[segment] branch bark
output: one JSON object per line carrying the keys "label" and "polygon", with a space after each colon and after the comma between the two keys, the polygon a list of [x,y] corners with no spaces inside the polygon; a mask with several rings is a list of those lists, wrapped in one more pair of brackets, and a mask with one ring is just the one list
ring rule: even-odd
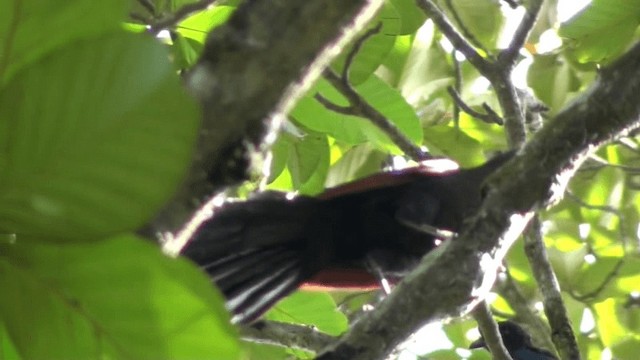
{"label": "branch bark", "polygon": [[417,269],[404,279],[376,310],[367,314],[344,335],[339,342],[320,355],[318,359],[380,359],[390,353],[400,342],[426,323],[440,319],[465,314],[484,298],[493,284],[497,269],[510,245],[517,236],[508,230],[522,231],[522,227],[514,229],[514,214],[520,214],[526,220],[531,211],[555,204],[563,195],[567,182],[584,159],[601,145],[640,127],[640,102],[636,100],[640,89],[640,43],[603,71],[590,90],[563,110],[528,142],[515,158],[498,171],[488,182],[488,194],[478,214],[467,223],[459,236],[425,257]]}
{"label": "branch bark", "polygon": [[318,352],[330,345],[335,339],[334,337],[316,330],[311,327],[270,321],[261,321],[255,324],[241,328],[241,337],[252,342],[302,349],[307,351]]}
{"label": "branch bark", "polygon": [[328,64],[348,42],[373,16],[382,4],[383,0],[315,0],[302,2],[294,0],[273,1],[267,0],[255,0],[242,3],[226,24],[217,28],[209,34],[202,57],[187,76],[187,86],[202,104],[203,118],[194,160],[186,179],[172,200],[140,233],[147,236],[153,236],[159,233],[175,233],[204,201],[221,188],[247,179],[250,157],[263,147],[265,135],[277,126],[282,115],[286,113]]}

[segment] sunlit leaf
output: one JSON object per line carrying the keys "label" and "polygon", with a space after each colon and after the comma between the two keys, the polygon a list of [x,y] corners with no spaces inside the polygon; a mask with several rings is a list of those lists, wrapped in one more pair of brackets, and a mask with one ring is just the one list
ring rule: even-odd
{"label": "sunlit leaf", "polygon": [[122,33],[74,43],[58,50],[45,59],[22,72],[0,93],[0,229],[6,232],[43,237],[68,238],[95,238],[140,226],[171,196],[188,165],[199,119],[193,101],[187,97],[167,57],[166,49],[151,39],[136,35]]}
{"label": "sunlit leaf", "polygon": [[0,314],[20,354],[28,359],[82,359],[93,358],[138,359],[201,358],[237,359],[240,352],[236,333],[228,323],[229,316],[224,309],[219,295],[214,292],[209,281],[192,265],[181,259],[172,259],[162,254],[158,247],[142,239],[131,236],[118,236],[111,239],[84,244],[54,244],[19,241],[1,246],[0,271],[0,285],[9,296],[0,296]]}
{"label": "sunlit leaf", "polygon": [[[123,0],[105,1],[79,0],[69,0],[61,2],[54,0],[22,0],[18,1],[0,1],[0,48],[3,52],[0,56],[0,86],[5,85],[19,69],[37,60],[46,54],[70,42],[93,37],[119,28],[121,22],[126,14],[128,2]],[[69,63],[70,68],[74,67]]]}
{"label": "sunlit leaf", "polygon": [[640,15],[638,11],[640,4],[640,0],[594,0],[585,9],[568,21],[562,24],[559,30],[559,34],[568,44],[568,54],[582,63],[589,62],[599,62],[608,61],[620,54],[631,41],[635,31],[640,23]]}
{"label": "sunlit leaf", "polygon": [[299,323],[315,326],[319,330],[332,335],[339,335],[347,329],[348,325],[346,317],[337,309],[335,303],[328,294],[319,292],[298,291],[279,302],[276,306],[265,315],[266,319],[277,321]]}

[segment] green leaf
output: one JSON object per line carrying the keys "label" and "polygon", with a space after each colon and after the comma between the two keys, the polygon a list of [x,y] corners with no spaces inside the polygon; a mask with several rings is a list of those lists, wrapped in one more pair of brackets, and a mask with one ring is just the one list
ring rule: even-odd
{"label": "green leaf", "polygon": [[140,226],[171,196],[189,163],[199,120],[193,101],[185,94],[167,56],[166,49],[152,39],[137,35],[122,33],[74,43],[57,51],[21,73],[0,94],[0,231],[51,238],[97,238]]}
{"label": "green leaf", "polygon": [[[4,324],[0,318],[0,359],[22,359],[19,354],[18,351],[13,343],[7,330]],[[0,267],[2,267],[2,261],[0,261]]]}
{"label": "green leaf", "polygon": [[424,130],[425,143],[431,152],[435,154],[439,154],[456,159],[464,167],[468,167],[478,165],[486,161],[482,152],[482,147],[480,143],[460,130],[450,126],[439,125],[429,127]]}
{"label": "green leaf", "polygon": [[[479,42],[489,49],[495,48],[497,40],[504,22],[504,17],[501,11],[499,2],[492,0],[457,0],[441,5],[450,19],[456,19],[456,24],[459,28],[463,25],[467,33],[472,34]],[[452,5],[453,9],[448,8],[448,4]],[[457,21],[458,17],[462,25]]]}
{"label": "green leaf", "polygon": [[415,1],[409,0],[390,0],[391,3],[400,17],[401,25],[399,33],[401,35],[406,35],[414,32],[423,25],[426,19],[426,16],[422,10],[418,8]]}
{"label": "green leaf", "polygon": [[246,357],[242,359],[253,360],[277,360],[288,359],[287,354],[288,356],[287,348],[282,347],[273,345],[256,343],[254,342],[248,341],[243,343],[243,347],[245,351]]}
{"label": "green leaf", "polygon": [[446,94],[446,87],[453,84],[453,71],[449,64],[449,56],[442,48],[435,38],[433,25],[422,27],[414,38],[398,83],[398,87],[406,98],[408,102],[418,108],[422,107],[432,100],[435,94],[440,91]]}
{"label": "green leaf", "polygon": [[627,332],[621,324],[617,312],[616,307],[619,305],[615,299],[610,298],[595,304],[593,308],[595,311],[596,323],[598,328],[598,332],[602,341],[603,345],[609,347],[623,340],[627,336]]}
{"label": "green leaf", "polygon": [[309,133],[298,139],[288,136],[289,142],[289,155],[287,161],[287,165],[292,178],[294,188],[299,190],[302,194],[315,194],[324,190],[324,185],[329,166],[329,146],[325,135],[314,133]]}
{"label": "green leaf", "polygon": [[[299,102],[292,112],[292,117],[299,123],[312,130],[330,135],[336,139],[351,145],[355,145],[369,141],[379,149],[396,153],[400,152],[396,145],[374,125],[370,121],[353,116],[341,114],[328,110],[313,98],[314,94],[318,93],[330,101],[341,106],[346,106],[346,100],[325,80],[320,80],[312,91]],[[397,126],[400,131],[412,141],[419,143],[422,138],[422,130],[418,119],[414,111],[397,91],[375,76],[371,76],[363,83],[356,87],[357,91],[375,108]]]}
{"label": "green leaf", "polygon": [[[572,289],[579,294],[584,294],[593,292],[611,276],[613,270],[620,260],[618,257],[598,257],[595,263],[591,264],[585,264],[580,272],[572,281],[573,284]],[[611,283],[599,294],[601,299],[604,296],[616,296],[625,295],[620,293],[615,294],[612,292],[618,289]]]}
{"label": "green leaf", "polygon": [[1,245],[0,286],[8,296],[0,296],[0,313],[12,340],[22,357],[32,359],[78,359],[99,358],[132,359],[178,359],[199,358],[238,359],[240,351],[237,336],[228,321],[221,297],[213,290],[208,279],[193,266],[183,259],[175,259],[164,256],[158,248],[145,240],[128,235],[84,244],[57,244],[19,241],[12,245]]}
{"label": "green leaf", "polygon": [[609,61],[621,53],[629,45],[640,22],[640,0],[593,0],[591,4],[578,14],[568,21],[562,24],[559,30],[559,35],[565,39],[565,43],[568,43],[567,55],[581,63],[594,62],[604,62]]}
{"label": "green leaf", "polygon": [[536,55],[532,64],[529,68],[527,75],[527,81],[538,98],[550,107],[552,113],[558,112],[574,95],[580,86],[580,82],[571,66],[563,59],[556,55]]}
{"label": "green leaf", "polygon": [[614,359],[633,359],[637,358],[638,354],[638,349],[640,349],[640,337],[632,338],[630,337],[619,343],[611,347],[612,354]]}
{"label": "green leaf", "polygon": [[195,40],[183,36],[178,32],[172,35],[172,44],[171,48],[174,55],[174,60],[173,62],[177,70],[187,69],[191,68],[197,61],[202,51],[203,45]]}
{"label": "green leaf", "polygon": [[235,7],[229,6],[216,6],[209,9],[197,12],[180,22],[177,27],[177,32],[186,37],[195,40],[200,43],[204,43],[207,35],[213,28],[225,23],[230,16],[235,11]]}
{"label": "green leaf", "polygon": [[[365,82],[356,87],[358,92],[385,117],[397,126],[398,130],[412,142],[418,144],[422,141],[423,135],[422,128],[418,118],[414,110],[406,101],[398,91],[392,88],[376,76],[372,76]],[[362,130],[370,140],[382,145],[389,151],[396,152],[397,147],[377,127],[364,127]]]}
{"label": "green leaf", "polygon": [[588,253],[588,249],[584,246],[574,251],[562,252],[554,247],[550,247],[548,250],[549,259],[560,283],[564,286],[571,288],[575,279],[578,275],[581,268],[584,262],[584,258]]}
{"label": "green leaf", "polygon": [[379,151],[376,151],[366,144],[361,145],[357,145],[346,151],[343,155],[329,170],[327,178],[327,187],[333,187],[380,171],[384,160],[389,156]]}
{"label": "green leaf", "polygon": [[128,2],[123,0],[104,1],[82,0],[68,0],[64,1],[48,0],[21,0],[17,1],[0,1],[0,48],[2,52],[0,56],[0,87],[6,84],[16,73],[19,69],[37,60],[48,53],[64,45],[76,40],[90,38],[119,28],[127,10]]}
{"label": "green leaf", "polygon": [[265,314],[265,318],[270,320],[291,323],[311,325],[326,333],[337,336],[347,330],[348,326],[348,319],[338,310],[334,301],[328,294],[321,292],[297,291],[279,302],[275,307]]}

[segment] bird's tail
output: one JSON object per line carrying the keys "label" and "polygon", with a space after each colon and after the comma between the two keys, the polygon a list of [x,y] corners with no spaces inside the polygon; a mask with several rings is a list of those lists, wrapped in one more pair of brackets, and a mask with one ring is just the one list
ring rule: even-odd
{"label": "bird's tail", "polygon": [[317,272],[322,265],[322,256],[318,253],[312,258],[308,255],[322,249],[313,249],[313,242],[308,237],[308,226],[317,221],[319,202],[313,198],[299,197],[292,201],[287,201],[284,197],[272,194],[244,202],[230,203],[226,204],[217,211],[212,218],[203,224],[183,250],[182,254],[193,260],[207,272],[227,299],[227,307],[234,315],[233,322],[249,322],[255,319],[280,299],[297,288],[305,279]]}

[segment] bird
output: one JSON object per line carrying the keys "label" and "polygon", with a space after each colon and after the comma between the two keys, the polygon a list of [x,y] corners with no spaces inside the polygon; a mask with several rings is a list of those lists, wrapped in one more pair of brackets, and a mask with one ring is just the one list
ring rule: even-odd
{"label": "bird", "polygon": [[226,306],[233,315],[232,323],[251,323],[282,298],[302,286],[308,287],[364,289],[379,288],[380,280],[396,283],[417,264],[422,257],[461,228],[466,217],[474,213],[481,204],[483,181],[498,168],[513,156],[513,152],[504,152],[475,168],[435,172],[432,167],[420,165],[400,170],[383,172],[328,189],[317,196],[291,196],[283,192],[269,191],[259,193],[245,201],[227,202],[214,211],[213,217],[201,223],[180,253],[205,271],[226,299]]}
{"label": "bird", "polygon": [[[548,351],[534,346],[530,335],[519,325],[512,321],[503,321],[498,323],[498,327],[504,346],[513,360],[555,360],[559,359],[555,355]],[[470,349],[483,348],[488,350],[487,345],[482,337],[470,344]]]}

